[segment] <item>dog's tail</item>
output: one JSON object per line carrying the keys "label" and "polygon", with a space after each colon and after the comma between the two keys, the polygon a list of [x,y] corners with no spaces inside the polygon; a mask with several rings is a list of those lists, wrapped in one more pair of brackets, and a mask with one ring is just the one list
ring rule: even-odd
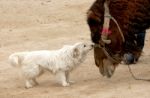
{"label": "dog's tail", "polygon": [[17,67],[21,66],[22,60],[23,62],[25,55],[29,52],[21,52],[17,53],[13,53],[13,54],[9,56],[9,62],[13,67]]}

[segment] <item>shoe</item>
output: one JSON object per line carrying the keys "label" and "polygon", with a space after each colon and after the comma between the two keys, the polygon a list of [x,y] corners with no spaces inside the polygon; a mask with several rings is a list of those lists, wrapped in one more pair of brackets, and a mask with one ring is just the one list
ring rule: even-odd
{"label": "shoe", "polygon": [[123,61],[124,63],[129,65],[130,64],[134,64],[136,62],[135,59],[134,55],[130,53],[126,53],[125,55],[124,53]]}

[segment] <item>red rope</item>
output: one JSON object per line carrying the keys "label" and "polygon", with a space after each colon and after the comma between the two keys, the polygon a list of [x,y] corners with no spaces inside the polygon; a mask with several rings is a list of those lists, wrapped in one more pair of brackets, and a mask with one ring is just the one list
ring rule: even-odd
{"label": "red rope", "polygon": [[107,28],[103,28],[101,34],[110,35],[112,33],[111,30],[110,30]]}

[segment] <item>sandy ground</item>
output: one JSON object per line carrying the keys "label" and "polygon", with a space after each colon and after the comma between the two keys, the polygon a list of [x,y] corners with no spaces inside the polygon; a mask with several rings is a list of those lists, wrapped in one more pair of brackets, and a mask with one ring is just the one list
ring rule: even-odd
{"label": "sandy ground", "polygon": [[[55,81],[54,75],[47,72],[45,74],[38,78],[39,85],[33,88],[29,89],[24,89],[24,79],[21,77],[19,69],[11,67],[8,62],[8,57],[11,53],[21,51],[25,51],[47,49],[56,49],[60,48],[65,44],[72,44],[79,41],[90,41],[90,32],[88,27],[86,23],[86,12],[94,0],[0,0],[0,98],[150,98],[150,82],[138,81],[134,80],[131,76],[126,65],[119,65],[113,77],[110,79],[103,77],[99,74],[99,72],[94,63],[93,52],[89,53],[87,60],[76,70],[71,74],[71,78],[77,82],[69,87],[62,87],[58,84]],[[146,44],[143,55],[140,60],[138,64],[131,66],[135,74],[139,77],[146,78],[150,78],[150,49],[150,33],[146,39]]]}

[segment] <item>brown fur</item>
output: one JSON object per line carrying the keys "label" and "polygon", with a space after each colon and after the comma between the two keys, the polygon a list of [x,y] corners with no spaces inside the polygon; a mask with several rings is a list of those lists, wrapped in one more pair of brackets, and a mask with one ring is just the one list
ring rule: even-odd
{"label": "brown fur", "polygon": [[[141,54],[142,50],[138,48],[136,44],[134,43],[135,41],[135,34],[137,34],[145,30],[150,27],[150,0],[110,0],[109,9],[110,9],[110,13],[117,21],[119,25],[123,32],[125,39],[125,43],[123,43],[121,36],[117,27],[115,23],[111,20],[110,25],[110,29],[112,32],[112,33],[109,37],[110,40],[111,38],[112,43],[105,46],[109,49],[111,49],[111,51],[114,55],[119,53],[119,57],[122,58],[123,54],[127,52],[131,52],[132,53],[139,58]],[[102,31],[102,28],[104,20],[104,4],[105,0],[96,0],[91,7],[88,12],[87,17],[87,21],[91,31],[91,38],[94,43],[99,43],[100,39],[101,41],[101,36],[100,32]],[[95,61],[97,66],[102,68],[105,66],[101,63],[103,63],[103,59],[107,58],[103,52],[100,48],[96,48],[94,49]],[[116,66],[116,64],[113,65]]]}

